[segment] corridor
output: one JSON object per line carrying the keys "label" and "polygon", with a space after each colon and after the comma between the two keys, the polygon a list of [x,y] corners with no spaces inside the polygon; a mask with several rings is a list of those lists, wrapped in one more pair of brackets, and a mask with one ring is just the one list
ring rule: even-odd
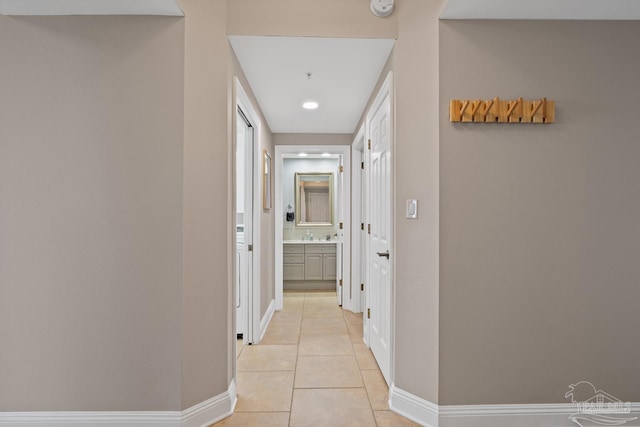
{"label": "corridor", "polygon": [[387,427],[418,426],[412,422],[390,411],[388,407],[388,388],[372,354],[362,341],[362,315],[352,313],[337,306],[335,292],[284,291],[284,311],[275,313],[263,340],[259,345],[238,347],[238,401],[235,413],[214,426],[259,426],[263,427],[338,426]]}

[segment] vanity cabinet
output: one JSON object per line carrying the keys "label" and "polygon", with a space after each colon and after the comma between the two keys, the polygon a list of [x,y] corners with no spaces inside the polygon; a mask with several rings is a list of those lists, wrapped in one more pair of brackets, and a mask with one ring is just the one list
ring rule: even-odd
{"label": "vanity cabinet", "polygon": [[308,244],[284,244],[283,263],[283,280],[332,281],[336,280],[336,244],[306,243]]}
{"label": "vanity cabinet", "polygon": [[304,245],[300,244],[285,244],[283,252],[283,280],[305,280],[305,258]]}
{"label": "vanity cabinet", "polygon": [[305,280],[323,280],[323,263],[322,254],[305,254]]}
{"label": "vanity cabinet", "polygon": [[336,271],[336,254],[323,254],[323,280],[336,280],[337,276]]}

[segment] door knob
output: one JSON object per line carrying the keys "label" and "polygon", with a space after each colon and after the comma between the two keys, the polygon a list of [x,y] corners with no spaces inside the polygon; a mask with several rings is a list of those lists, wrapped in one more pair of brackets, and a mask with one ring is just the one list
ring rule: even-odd
{"label": "door knob", "polygon": [[388,250],[385,252],[376,252],[376,254],[380,257],[387,257],[385,258],[389,259],[390,254]]}

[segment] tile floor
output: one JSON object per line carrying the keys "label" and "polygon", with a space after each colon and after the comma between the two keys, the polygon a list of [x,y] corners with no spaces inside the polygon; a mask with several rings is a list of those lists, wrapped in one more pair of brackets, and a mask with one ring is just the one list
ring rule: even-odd
{"label": "tile floor", "polygon": [[238,349],[237,379],[238,401],[235,413],[214,426],[271,427],[328,426],[397,427],[418,425],[390,411],[388,407],[388,388],[372,354],[362,341],[362,316],[337,307],[335,292],[284,291],[284,310],[275,313],[263,340],[259,345],[243,346],[240,341]]}

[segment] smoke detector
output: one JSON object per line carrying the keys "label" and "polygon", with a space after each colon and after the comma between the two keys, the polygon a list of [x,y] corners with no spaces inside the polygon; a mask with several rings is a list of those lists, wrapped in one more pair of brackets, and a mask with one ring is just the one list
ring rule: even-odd
{"label": "smoke detector", "polygon": [[394,6],[394,0],[371,0],[371,9],[374,15],[381,17],[388,17],[393,12]]}

